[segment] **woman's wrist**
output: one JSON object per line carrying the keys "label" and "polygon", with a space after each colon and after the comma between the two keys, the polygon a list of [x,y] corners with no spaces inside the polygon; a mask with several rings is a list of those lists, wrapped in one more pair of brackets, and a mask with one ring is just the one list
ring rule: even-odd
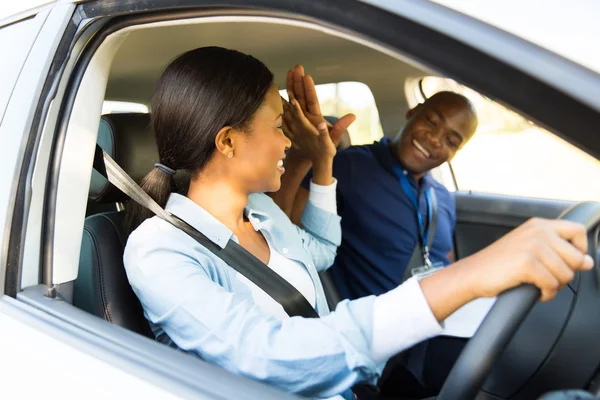
{"label": "woman's wrist", "polygon": [[441,322],[461,307],[479,297],[477,289],[477,278],[474,270],[476,267],[472,258],[468,257],[453,264],[435,273],[424,278],[420,282],[421,288],[436,319]]}
{"label": "woman's wrist", "polygon": [[333,182],[332,170],[333,168],[333,157],[323,157],[312,161],[313,167],[313,173],[312,180],[315,184],[325,186],[330,186]]}

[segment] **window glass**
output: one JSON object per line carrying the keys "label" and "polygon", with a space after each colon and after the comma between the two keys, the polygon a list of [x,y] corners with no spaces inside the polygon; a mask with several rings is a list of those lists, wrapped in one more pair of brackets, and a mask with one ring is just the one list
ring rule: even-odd
{"label": "window glass", "polygon": [[447,90],[458,92],[468,97],[475,106],[479,120],[478,129],[473,137],[451,162],[457,188],[463,190],[518,196],[568,200],[600,200],[600,161],[592,157],[551,133],[537,126],[518,114],[468,88],[449,79],[436,77],[426,77],[416,83],[420,85],[413,93],[421,93],[421,101],[437,92]]}
{"label": "window glass", "polygon": [[149,111],[148,107],[143,104],[130,102],[110,101],[104,101],[102,108],[102,115],[106,114],[127,113],[148,113]]}
{"label": "window glass", "polygon": [[[320,103],[322,115],[340,117],[350,113],[356,114],[357,120],[349,127],[348,131],[353,145],[369,144],[383,137],[383,132],[374,98],[371,91],[367,85],[359,82],[341,82],[337,83],[316,85],[316,88]],[[287,95],[286,90],[279,91],[283,97],[287,99]]]}

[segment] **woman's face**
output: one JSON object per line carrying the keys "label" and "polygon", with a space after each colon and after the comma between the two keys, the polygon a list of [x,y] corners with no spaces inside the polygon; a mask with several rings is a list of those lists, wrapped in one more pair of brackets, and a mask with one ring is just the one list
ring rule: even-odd
{"label": "woman's face", "polygon": [[284,172],[283,163],[286,151],[291,145],[291,141],[283,134],[282,125],[282,116],[283,110],[281,98],[276,86],[272,85],[265,97],[263,104],[257,111],[253,117],[248,135],[244,135],[244,139],[236,146],[234,156],[236,163],[236,170],[242,179],[244,187],[251,193],[264,192],[271,192],[279,190],[281,183],[281,177]]}

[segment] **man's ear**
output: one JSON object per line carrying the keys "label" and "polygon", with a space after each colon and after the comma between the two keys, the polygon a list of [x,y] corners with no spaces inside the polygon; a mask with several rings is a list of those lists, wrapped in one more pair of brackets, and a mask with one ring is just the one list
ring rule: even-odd
{"label": "man's ear", "polygon": [[406,116],[407,121],[408,119],[412,118],[413,115],[419,110],[422,105],[421,103],[411,109],[408,110]]}
{"label": "man's ear", "polygon": [[235,145],[238,135],[235,133],[239,133],[235,129],[230,126],[226,126],[221,129],[217,134],[215,138],[216,151],[227,157],[231,153],[235,153]]}

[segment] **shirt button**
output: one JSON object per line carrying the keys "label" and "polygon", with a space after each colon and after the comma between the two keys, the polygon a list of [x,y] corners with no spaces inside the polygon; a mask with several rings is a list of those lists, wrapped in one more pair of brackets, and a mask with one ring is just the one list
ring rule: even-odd
{"label": "shirt button", "polygon": [[287,254],[289,252],[287,248],[283,248],[282,250],[283,254]]}

